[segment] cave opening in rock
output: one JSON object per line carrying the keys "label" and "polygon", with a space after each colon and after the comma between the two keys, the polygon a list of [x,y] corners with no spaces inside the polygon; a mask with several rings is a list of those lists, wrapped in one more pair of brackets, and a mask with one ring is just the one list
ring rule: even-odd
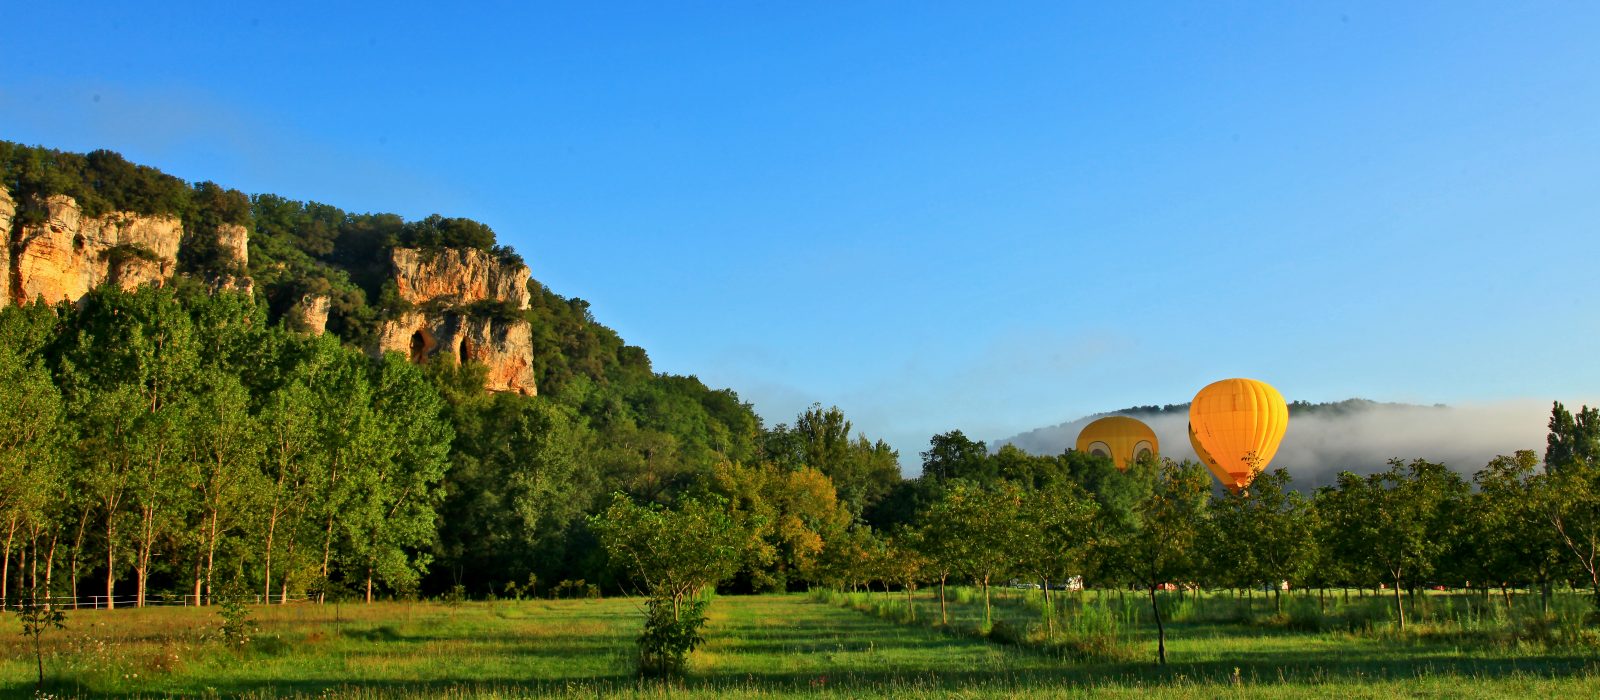
{"label": "cave opening in rock", "polygon": [[413,335],[410,342],[410,358],[413,363],[423,363],[436,345],[436,341],[426,329],[418,329]]}

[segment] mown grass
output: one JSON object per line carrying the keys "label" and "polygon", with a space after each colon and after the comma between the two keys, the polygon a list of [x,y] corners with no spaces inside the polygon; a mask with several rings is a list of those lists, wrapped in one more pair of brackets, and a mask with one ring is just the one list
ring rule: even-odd
{"label": "mown grass", "polygon": [[[803,595],[718,598],[710,608],[709,642],[691,657],[691,673],[675,681],[640,680],[633,671],[632,656],[641,616],[637,600],[488,602],[451,605],[428,603],[253,608],[260,631],[244,649],[228,649],[215,635],[220,621],[212,609],[161,609],[73,612],[66,631],[47,637],[48,692],[57,697],[274,696],[377,698],[400,697],[1057,697],[1069,690],[1089,690],[1112,697],[1496,697],[1600,697],[1600,663],[1592,647],[1553,644],[1506,646],[1483,640],[1418,635],[1403,638],[1347,629],[1298,630],[1271,619],[1229,619],[1221,600],[1174,611],[1169,668],[1155,668],[1151,634],[1140,611],[1113,594],[1090,595],[1060,614],[1061,633],[1110,635],[1110,651],[1092,658],[1030,639],[1042,618],[1036,594],[998,596],[996,617],[1022,633],[1007,645],[978,634],[982,603],[963,590],[952,608],[956,617],[949,629],[937,628],[937,600],[922,592],[915,599],[918,621],[877,616],[879,604],[906,605],[902,595],[853,594],[826,601]],[[0,622],[0,692],[9,697],[31,697],[35,668],[13,615]]]}

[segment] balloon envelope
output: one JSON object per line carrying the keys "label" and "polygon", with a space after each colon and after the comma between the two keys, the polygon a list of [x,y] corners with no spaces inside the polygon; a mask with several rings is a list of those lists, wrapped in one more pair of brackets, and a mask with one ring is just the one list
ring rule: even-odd
{"label": "balloon envelope", "polygon": [[1159,443],[1153,430],[1139,420],[1123,416],[1109,416],[1092,422],[1083,428],[1076,441],[1076,450],[1105,457],[1111,458],[1118,469],[1125,469],[1144,455],[1155,456],[1159,454]]}
{"label": "balloon envelope", "polygon": [[1197,454],[1222,484],[1235,491],[1245,488],[1272,460],[1286,431],[1288,420],[1287,405],[1279,392],[1266,383],[1250,379],[1235,378],[1222,380],[1209,385],[1196,394],[1190,408],[1190,437]]}

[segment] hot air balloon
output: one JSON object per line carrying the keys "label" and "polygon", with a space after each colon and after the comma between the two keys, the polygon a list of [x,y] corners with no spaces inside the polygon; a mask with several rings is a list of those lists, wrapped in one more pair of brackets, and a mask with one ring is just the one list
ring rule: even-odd
{"label": "hot air balloon", "polygon": [[1155,434],[1148,426],[1139,420],[1123,416],[1109,416],[1094,421],[1084,427],[1077,438],[1076,450],[1094,455],[1111,458],[1118,469],[1126,469],[1130,464],[1148,456],[1156,456],[1159,452],[1159,443]]}
{"label": "hot air balloon", "polygon": [[1197,454],[1222,484],[1235,492],[1243,489],[1270,463],[1278,448],[1288,423],[1287,405],[1279,392],[1266,383],[1250,379],[1224,379],[1207,386],[1196,395],[1190,407],[1190,438]]}

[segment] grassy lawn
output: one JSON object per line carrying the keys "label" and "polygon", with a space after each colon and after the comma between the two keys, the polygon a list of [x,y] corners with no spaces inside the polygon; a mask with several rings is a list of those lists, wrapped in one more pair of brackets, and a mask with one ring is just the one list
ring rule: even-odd
{"label": "grassy lawn", "polygon": [[[1132,609],[1115,608],[1109,597],[1095,614],[1125,615],[1123,622],[1089,621],[1061,634],[1113,630],[1114,645],[1101,658],[1074,657],[1048,645],[994,643],[966,630],[981,621],[981,603],[964,591],[950,633],[927,624],[938,617],[937,599],[919,593],[917,621],[880,618],[877,605],[905,606],[903,596],[862,595],[830,603],[805,595],[718,598],[710,608],[709,643],[693,655],[691,676],[671,683],[636,680],[630,660],[641,617],[634,600],[423,603],[255,608],[260,631],[245,650],[226,649],[215,637],[218,621],[214,610],[168,609],[71,612],[67,630],[46,637],[48,691],[56,697],[202,695],[341,697],[718,696],[1056,697],[1073,688],[1116,697],[1208,698],[1213,697],[1600,697],[1600,662],[1592,647],[1501,645],[1458,635],[1389,636],[1343,630],[1295,631],[1271,625],[1220,621],[1180,610],[1171,632],[1168,669],[1153,667],[1153,634]],[[15,617],[9,613],[0,624],[0,691],[8,697],[31,697],[35,670]],[[1014,593],[997,601],[997,616],[1019,631],[1039,623],[1036,604]]]}

